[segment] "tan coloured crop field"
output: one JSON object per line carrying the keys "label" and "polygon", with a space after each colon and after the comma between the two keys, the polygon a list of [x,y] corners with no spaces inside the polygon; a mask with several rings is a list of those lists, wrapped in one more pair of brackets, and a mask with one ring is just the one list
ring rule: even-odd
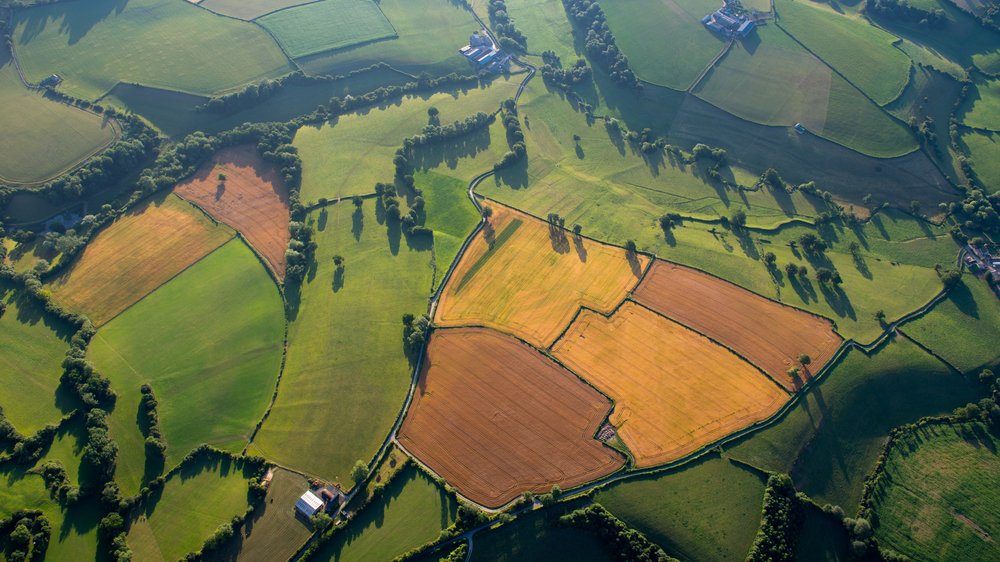
{"label": "tan coloured crop field", "polygon": [[[816,372],[833,357],[843,340],[834,330],[833,323],[820,317],[770,300],[723,280],[697,270],[657,260],[635,293],[635,300],[729,347],[769,374],[788,389],[799,388],[812,372]],[[801,379],[795,381],[786,374],[790,367],[798,366],[798,357],[803,354],[810,355],[811,363]]]}
{"label": "tan coloured crop field", "polygon": [[[245,145],[221,150],[190,179],[178,185],[175,190],[178,195],[198,205],[217,220],[226,224],[241,232],[245,239],[265,260],[280,280],[284,278],[285,268],[285,254],[290,237],[288,229],[289,214],[288,191],[277,169],[272,165],[263,161],[253,145]],[[220,180],[220,174],[225,176],[225,180]]]}
{"label": "tan coloured crop field", "polygon": [[630,301],[624,304],[610,319],[591,311],[583,311],[564,336],[553,347],[553,354],[567,366],[613,399],[616,404],[610,420],[635,457],[637,466],[648,467],[676,460],[713,442],[772,415],[789,399],[788,394],[754,367],[727,349],[683,326]]}
{"label": "tan coloured crop field", "polygon": [[55,299],[72,310],[85,313],[98,326],[103,324],[232,238],[234,234],[230,228],[213,223],[210,218],[173,194],[153,201],[125,215],[101,232],[91,241],[68,271],[54,280],[50,287]]}
{"label": "tan coloured crop field", "polygon": [[492,202],[485,203],[495,210],[489,225],[470,245],[440,298],[435,321],[440,326],[482,325],[514,334],[537,347],[548,347],[571,320],[581,305],[605,312],[613,310],[636,284],[649,260],[646,256],[628,257],[624,249],[581,238],[560,229],[550,229],[548,223]]}
{"label": "tan coloured crop field", "polygon": [[431,338],[412,404],[398,434],[399,443],[468,498],[487,507],[499,507],[526,492],[548,492],[555,483],[565,490],[611,473],[624,465],[624,457],[593,438],[611,408],[611,401],[570,373],[517,339],[483,327],[436,330]]}

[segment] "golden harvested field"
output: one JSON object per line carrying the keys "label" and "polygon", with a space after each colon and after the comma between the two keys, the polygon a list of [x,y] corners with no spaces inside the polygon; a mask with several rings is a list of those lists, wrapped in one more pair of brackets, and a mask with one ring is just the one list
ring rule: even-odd
{"label": "golden harvested field", "polygon": [[672,461],[774,414],[790,397],[757,369],[730,351],[706,338],[629,300],[610,318],[585,310],[553,348],[554,355],[568,367],[611,397],[616,403],[610,420],[635,457],[638,467],[648,467]]}
{"label": "golden harvested field", "polygon": [[608,313],[615,308],[635,285],[649,259],[643,255],[629,259],[624,249],[577,237],[561,229],[551,230],[548,223],[487,200],[485,205],[494,208],[489,227],[483,230],[469,247],[445,288],[437,308],[435,322],[441,326],[481,325],[511,333],[538,347],[548,347],[571,320],[581,305]]}
{"label": "golden harvested field", "polygon": [[[190,179],[176,186],[175,193],[196,204],[216,219],[238,230],[252,247],[261,255],[280,279],[284,279],[285,267],[285,253],[290,237],[288,226],[289,217],[288,190],[275,167],[261,159],[255,147],[250,144],[221,150]],[[224,180],[219,179],[220,174],[225,176]]]}
{"label": "golden harvested field", "polygon": [[431,338],[413,401],[398,434],[399,443],[468,498],[487,507],[500,507],[525,492],[548,492],[555,483],[565,490],[614,472],[624,464],[624,457],[593,438],[612,405],[607,398],[529,346],[509,336],[484,328],[460,328],[435,331]]}
{"label": "golden harvested field", "polygon": [[[770,300],[723,280],[694,269],[657,260],[634,294],[635,300],[729,347],[769,374],[788,389],[798,388],[809,376],[809,371],[816,372],[833,357],[843,340],[834,330],[833,323],[826,319]],[[807,371],[803,371],[804,380],[794,380],[787,375],[788,369],[797,365],[800,354],[809,355],[812,361]]]}
{"label": "golden harvested field", "polygon": [[70,269],[52,282],[50,288],[55,299],[72,310],[83,312],[99,327],[179,273],[232,238],[234,234],[231,229],[217,224],[174,194],[154,200],[138,209],[130,212],[102,231],[90,242]]}

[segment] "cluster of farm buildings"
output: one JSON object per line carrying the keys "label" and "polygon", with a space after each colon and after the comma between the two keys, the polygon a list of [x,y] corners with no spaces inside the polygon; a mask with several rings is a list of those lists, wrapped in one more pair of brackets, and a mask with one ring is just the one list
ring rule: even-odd
{"label": "cluster of farm buildings", "polygon": [[998,298],[1000,298],[1000,246],[989,244],[978,245],[968,244],[966,247],[966,251],[964,259],[966,265],[972,273],[977,274],[984,273],[990,282],[993,289]]}
{"label": "cluster of farm buildings", "polygon": [[471,34],[469,44],[458,50],[475,68],[492,72],[502,72],[510,61],[510,55],[505,54],[493,41],[485,29]]}
{"label": "cluster of farm buildings", "polygon": [[729,37],[746,37],[755,29],[755,23],[748,12],[744,9],[738,0],[724,0],[723,7],[701,19],[702,23],[709,29],[719,34]]}

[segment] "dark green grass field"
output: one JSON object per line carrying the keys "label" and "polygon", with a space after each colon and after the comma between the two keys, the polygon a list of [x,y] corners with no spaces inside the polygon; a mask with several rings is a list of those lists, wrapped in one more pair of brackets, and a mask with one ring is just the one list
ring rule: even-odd
{"label": "dark green grass field", "polygon": [[416,187],[422,190],[426,205],[426,226],[434,230],[434,257],[436,269],[435,284],[440,283],[444,274],[455,259],[463,242],[480,221],[480,216],[466,194],[466,182],[432,172],[424,172],[416,175]]}
{"label": "dark green grass field", "polygon": [[876,494],[877,538],[880,543],[917,561],[939,561],[994,560],[1000,557],[1000,550],[994,538],[1000,531],[1000,515],[996,508],[1000,499],[1000,457],[997,452],[1000,439],[982,423],[969,423],[949,426],[928,426],[897,442],[890,453],[883,482]]}
{"label": "dark green grass field", "polygon": [[905,333],[932,350],[963,372],[971,372],[982,367],[995,364],[1000,358],[1000,302],[989,288],[984,280],[965,274],[963,281],[953,288],[946,299],[934,307],[930,313],[904,326]]}
{"label": "dark green grass field", "polygon": [[279,48],[266,32],[253,24],[220,16],[186,2],[171,0],[91,0],[84,2],[57,3],[18,11],[14,18],[12,36],[22,66],[29,80],[36,81],[56,72],[66,80],[59,89],[85,99],[96,99],[120,81],[132,82],[202,94],[211,94],[251,81],[284,74],[292,68]]}
{"label": "dark green grass field", "polygon": [[403,469],[386,487],[380,496],[376,498],[317,552],[311,559],[320,562],[360,562],[380,560],[389,560],[413,548],[435,539],[442,530],[452,524],[457,513],[457,502],[422,472],[411,466]]}
{"label": "dark green grass field", "polygon": [[299,58],[349,46],[394,37],[396,33],[392,25],[383,14],[374,0],[324,0],[281,10],[255,20],[273,35],[289,56]]}
{"label": "dark green grass field", "polygon": [[964,124],[974,128],[993,130],[1000,130],[1000,80],[985,80],[980,78],[976,80],[958,113],[959,120]]}
{"label": "dark green grass field", "polygon": [[[261,263],[246,245],[237,238],[212,253],[102,327],[91,343],[88,355],[109,379],[119,396],[109,424],[120,451],[116,476],[126,494],[136,492],[141,484],[157,476],[160,469],[173,467],[193,448],[204,442],[239,453],[271,400],[281,361],[284,323],[280,294]],[[161,430],[168,445],[166,468],[146,462],[142,435],[137,424],[141,384],[149,383],[158,399]]]}
{"label": "dark green grass field", "polygon": [[798,489],[805,492],[820,504],[829,503],[842,506],[847,513],[854,514],[859,503],[865,478],[872,468],[887,433],[893,427],[915,421],[921,417],[949,412],[954,408],[979,399],[981,390],[978,385],[949,370],[940,362],[906,339],[896,338],[869,357],[854,349],[777,424],[748,438],[729,451],[732,456],[768,470],[791,473]]}
{"label": "dark green grass field", "polygon": [[[308,274],[299,295],[292,294],[287,359],[276,403],[250,449],[287,466],[349,485],[349,473],[356,460],[370,461],[384,440],[402,406],[410,381],[412,367],[404,352],[402,315],[425,313],[432,280],[431,240],[408,240],[395,225],[388,229],[381,206],[369,198],[358,212],[349,200],[311,213],[308,220],[316,230],[316,262]],[[331,258],[338,254],[345,259],[344,269],[338,272]],[[336,444],[317,447],[317,443]]]}
{"label": "dark green grass field", "polygon": [[754,472],[713,454],[683,468],[658,475],[635,478],[604,488],[595,494],[595,499],[632,527],[642,532],[672,555],[687,560],[720,561],[744,559],[759,526],[761,503],[764,491],[764,479]]}
{"label": "dark green grass field", "polygon": [[972,166],[978,178],[990,193],[1000,191],[1000,133],[984,133],[965,129],[961,132],[960,144],[969,155]]}

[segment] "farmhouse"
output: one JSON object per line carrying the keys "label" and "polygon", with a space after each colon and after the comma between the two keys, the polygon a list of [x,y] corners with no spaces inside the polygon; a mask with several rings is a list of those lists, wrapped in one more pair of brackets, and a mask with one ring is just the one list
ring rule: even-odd
{"label": "farmhouse", "polygon": [[324,501],[311,490],[307,490],[297,501],[295,505],[296,511],[307,517],[311,517],[324,509],[325,505]]}
{"label": "farmhouse", "polygon": [[744,38],[750,34],[756,26],[754,22],[738,0],[724,0],[723,7],[701,19],[702,23],[712,31],[724,36]]}
{"label": "farmhouse", "polygon": [[469,44],[459,49],[459,53],[463,55],[476,69],[485,70],[492,72],[501,72],[505,67],[510,57],[506,55],[495,45],[485,29],[472,33]]}

